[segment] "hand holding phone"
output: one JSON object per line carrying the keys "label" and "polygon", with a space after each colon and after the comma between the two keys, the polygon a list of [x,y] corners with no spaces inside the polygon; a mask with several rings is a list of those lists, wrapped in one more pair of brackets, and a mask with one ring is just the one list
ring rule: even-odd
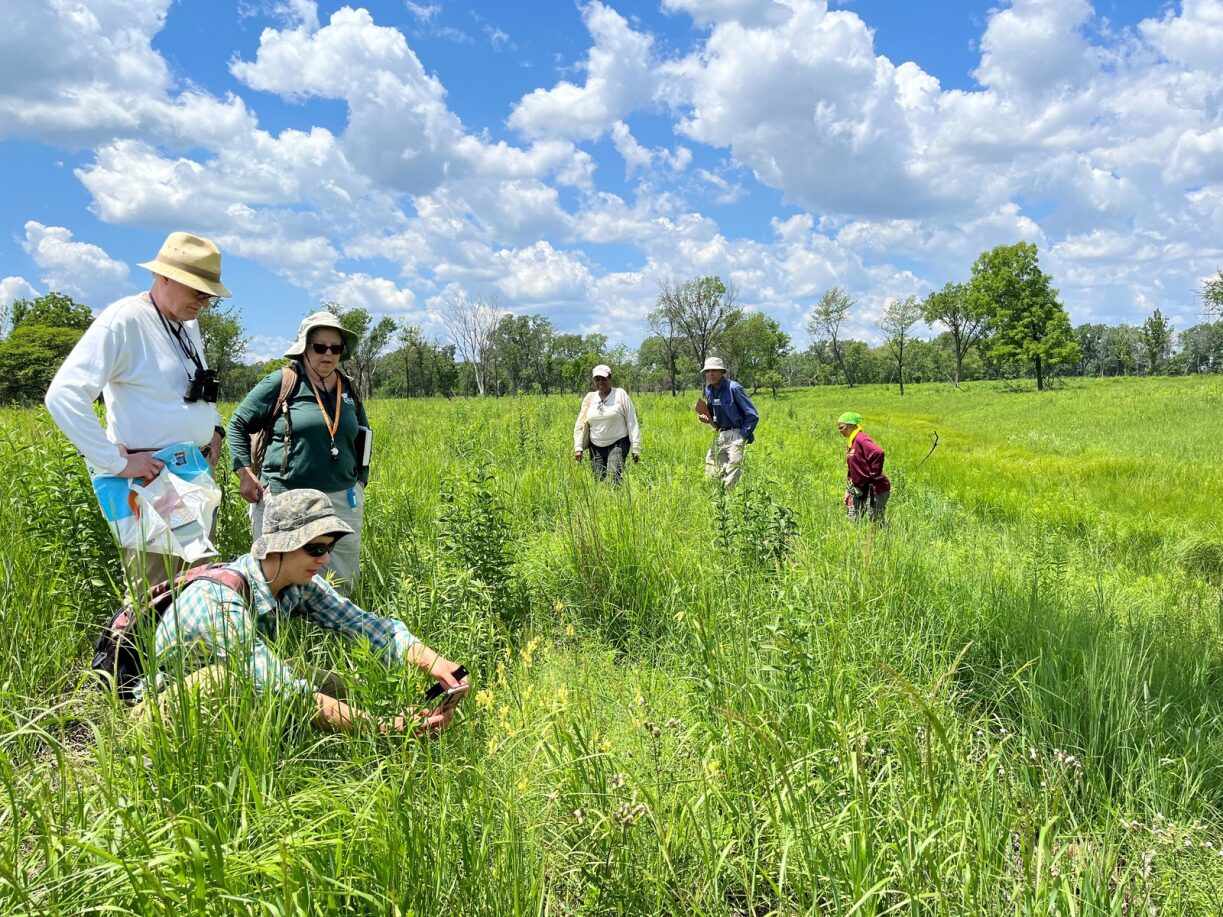
{"label": "hand holding phone", "polygon": [[426,691],[424,699],[424,707],[433,710],[434,715],[451,710],[459,703],[468,692],[470,685],[464,681],[468,674],[465,666],[460,666],[451,673],[455,681],[460,683],[455,687],[447,689],[439,682],[435,683]]}

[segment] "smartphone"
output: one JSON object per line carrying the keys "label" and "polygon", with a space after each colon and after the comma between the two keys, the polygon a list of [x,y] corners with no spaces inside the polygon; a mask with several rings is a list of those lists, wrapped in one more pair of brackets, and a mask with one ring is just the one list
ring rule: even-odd
{"label": "smartphone", "polygon": [[[460,685],[453,689],[446,690],[440,682],[435,682],[426,692],[424,699],[424,706],[431,707],[440,697],[442,701],[436,712],[440,712],[451,708],[456,705],[468,691],[468,685]],[[466,668],[461,665],[450,674],[459,682],[468,675]]]}

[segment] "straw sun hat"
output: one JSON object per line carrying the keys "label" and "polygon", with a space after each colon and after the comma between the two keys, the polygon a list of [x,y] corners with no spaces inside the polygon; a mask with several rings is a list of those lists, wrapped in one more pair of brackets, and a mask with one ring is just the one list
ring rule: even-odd
{"label": "straw sun hat", "polygon": [[221,281],[221,254],[216,245],[209,240],[184,232],[173,232],[166,239],[154,260],[137,265],[156,274],[176,281],[196,290],[218,297],[231,297],[231,292]]}

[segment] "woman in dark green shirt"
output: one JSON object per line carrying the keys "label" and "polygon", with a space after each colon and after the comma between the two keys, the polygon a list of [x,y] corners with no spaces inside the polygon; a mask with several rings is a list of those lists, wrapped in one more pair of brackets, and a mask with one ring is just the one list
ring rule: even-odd
{"label": "woman in dark green shirt", "polygon": [[[231,418],[226,436],[243,498],[251,505],[252,539],[261,536],[264,495],[305,488],[318,490],[328,494],[337,515],[351,526],[355,533],[338,543],[327,567],[338,577],[337,589],[347,596],[357,579],[367,467],[360,452],[369,427],[365,411],[348,378],[339,371],[339,363],[356,348],[358,337],[340,325],[338,318],[330,312],[317,312],[302,321],[295,340],[285,354],[294,362],[265,376],[245,398]],[[266,444],[261,470],[257,468],[258,454],[252,455],[252,440],[259,435]]]}

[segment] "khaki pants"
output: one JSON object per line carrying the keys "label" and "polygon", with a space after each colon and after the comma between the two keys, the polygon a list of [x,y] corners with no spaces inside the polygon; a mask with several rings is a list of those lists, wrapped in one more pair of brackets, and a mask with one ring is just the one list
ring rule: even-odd
{"label": "khaki pants", "polygon": [[705,458],[705,473],[707,478],[720,477],[722,483],[727,489],[734,488],[740,477],[745,444],[744,438],[738,430],[718,431],[716,440],[711,446]]}
{"label": "khaki pants", "polygon": [[[346,596],[351,595],[359,575],[359,560],[365,498],[365,488],[359,484],[354,486],[355,507],[349,507],[348,489],[327,493],[335,514],[353,529],[353,534],[346,535],[338,541],[330,555],[328,564],[323,568],[323,572],[332,571],[336,578],[335,587],[340,594]],[[264,500],[250,506],[252,541],[262,534]]]}

